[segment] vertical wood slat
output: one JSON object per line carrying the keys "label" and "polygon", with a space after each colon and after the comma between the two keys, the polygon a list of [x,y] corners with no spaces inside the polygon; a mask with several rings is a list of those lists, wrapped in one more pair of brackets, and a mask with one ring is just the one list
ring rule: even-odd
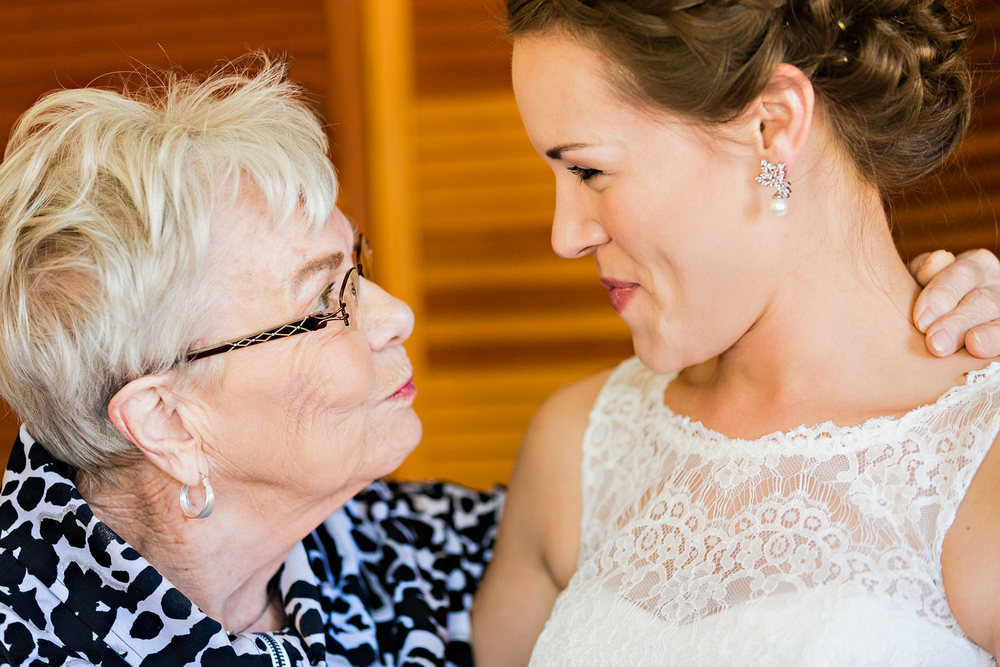
{"label": "vertical wood slat", "polygon": [[326,65],[326,116],[331,143],[331,151],[337,171],[340,190],[338,205],[361,229],[366,228],[368,200],[366,185],[368,168],[365,152],[364,73],[363,15],[358,0],[324,0],[328,54]]}
{"label": "vertical wood slat", "polygon": [[[377,252],[376,276],[380,286],[409,304],[414,311],[418,325],[407,346],[418,388],[425,375],[426,357],[423,329],[424,295],[422,273],[418,251],[419,233],[414,206],[414,173],[412,110],[414,106],[412,32],[409,2],[365,2],[364,7],[365,80],[367,119],[367,150],[369,205],[369,227]],[[403,477],[427,477],[433,474],[426,466],[426,448],[421,447],[407,459],[396,475]]]}

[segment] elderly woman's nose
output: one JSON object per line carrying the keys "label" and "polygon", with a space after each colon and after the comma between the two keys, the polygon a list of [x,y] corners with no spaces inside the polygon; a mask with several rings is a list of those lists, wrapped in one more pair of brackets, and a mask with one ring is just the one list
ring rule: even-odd
{"label": "elderly woman's nose", "polygon": [[362,280],[361,299],[366,305],[367,312],[364,316],[364,329],[371,349],[378,350],[396,344],[403,344],[412,334],[414,323],[414,314],[410,307],[403,301],[391,295],[376,284],[367,280]]}

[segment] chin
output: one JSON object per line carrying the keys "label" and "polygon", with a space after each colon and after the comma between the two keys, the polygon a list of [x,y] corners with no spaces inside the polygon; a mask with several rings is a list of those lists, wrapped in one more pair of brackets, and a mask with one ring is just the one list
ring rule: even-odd
{"label": "chin", "polygon": [[384,444],[382,455],[386,467],[379,476],[384,476],[394,472],[413,451],[421,441],[422,435],[422,424],[415,411],[411,407],[403,414],[396,416],[392,430],[383,439]]}
{"label": "chin", "polygon": [[688,365],[676,354],[679,350],[672,344],[664,341],[655,336],[650,336],[633,331],[633,348],[636,355],[643,364],[655,374],[662,375],[680,372]]}

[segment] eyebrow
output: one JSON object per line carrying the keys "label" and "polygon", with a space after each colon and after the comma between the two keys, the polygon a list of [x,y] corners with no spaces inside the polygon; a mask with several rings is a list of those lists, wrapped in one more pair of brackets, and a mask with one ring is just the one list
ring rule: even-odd
{"label": "eyebrow", "polygon": [[293,293],[298,293],[304,282],[315,273],[326,270],[332,270],[336,269],[343,263],[344,257],[344,252],[337,252],[315,258],[310,260],[301,266],[295,273],[292,278],[291,283]]}
{"label": "eyebrow", "polygon": [[566,151],[578,150],[587,146],[586,144],[580,143],[574,143],[561,145],[548,149],[545,154],[549,158],[555,160],[562,159],[562,154]]}

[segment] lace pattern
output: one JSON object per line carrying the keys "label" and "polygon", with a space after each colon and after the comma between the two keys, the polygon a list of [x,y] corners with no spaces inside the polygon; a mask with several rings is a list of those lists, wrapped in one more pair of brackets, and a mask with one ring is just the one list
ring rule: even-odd
{"label": "lace pattern", "polygon": [[[670,377],[654,376],[633,358],[616,369],[595,404],[585,439],[582,475],[583,511],[578,571],[560,598],[535,651],[535,664],[559,664],[553,657],[572,655],[585,647],[608,652],[609,664],[639,648],[633,646],[634,628],[613,639],[623,617],[649,630],[645,639],[659,663],[669,654],[678,656],[678,664],[709,664],[692,658],[705,651],[704,641],[720,649],[742,636],[736,657],[746,658],[748,633],[764,631],[778,610],[773,600],[799,601],[802,618],[788,619],[827,628],[841,627],[846,608],[867,609],[886,647],[902,627],[943,647],[956,640],[969,659],[956,664],[976,664],[986,655],[965,638],[950,611],[943,589],[940,561],[943,538],[975,472],[1000,430],[1000,363],[969,375],[966,384],[951,389],[937,401],[898,418],[879,418],[854,427],[839,427],[829,423],[777,433],[752,441],[731,439],[668,410],[661,400]],[[598,598],[618,610],[613,616],[594,611]],[[892,664],[940,664],[896,660]],[[921,655],[935,655],[933,645]]]}

